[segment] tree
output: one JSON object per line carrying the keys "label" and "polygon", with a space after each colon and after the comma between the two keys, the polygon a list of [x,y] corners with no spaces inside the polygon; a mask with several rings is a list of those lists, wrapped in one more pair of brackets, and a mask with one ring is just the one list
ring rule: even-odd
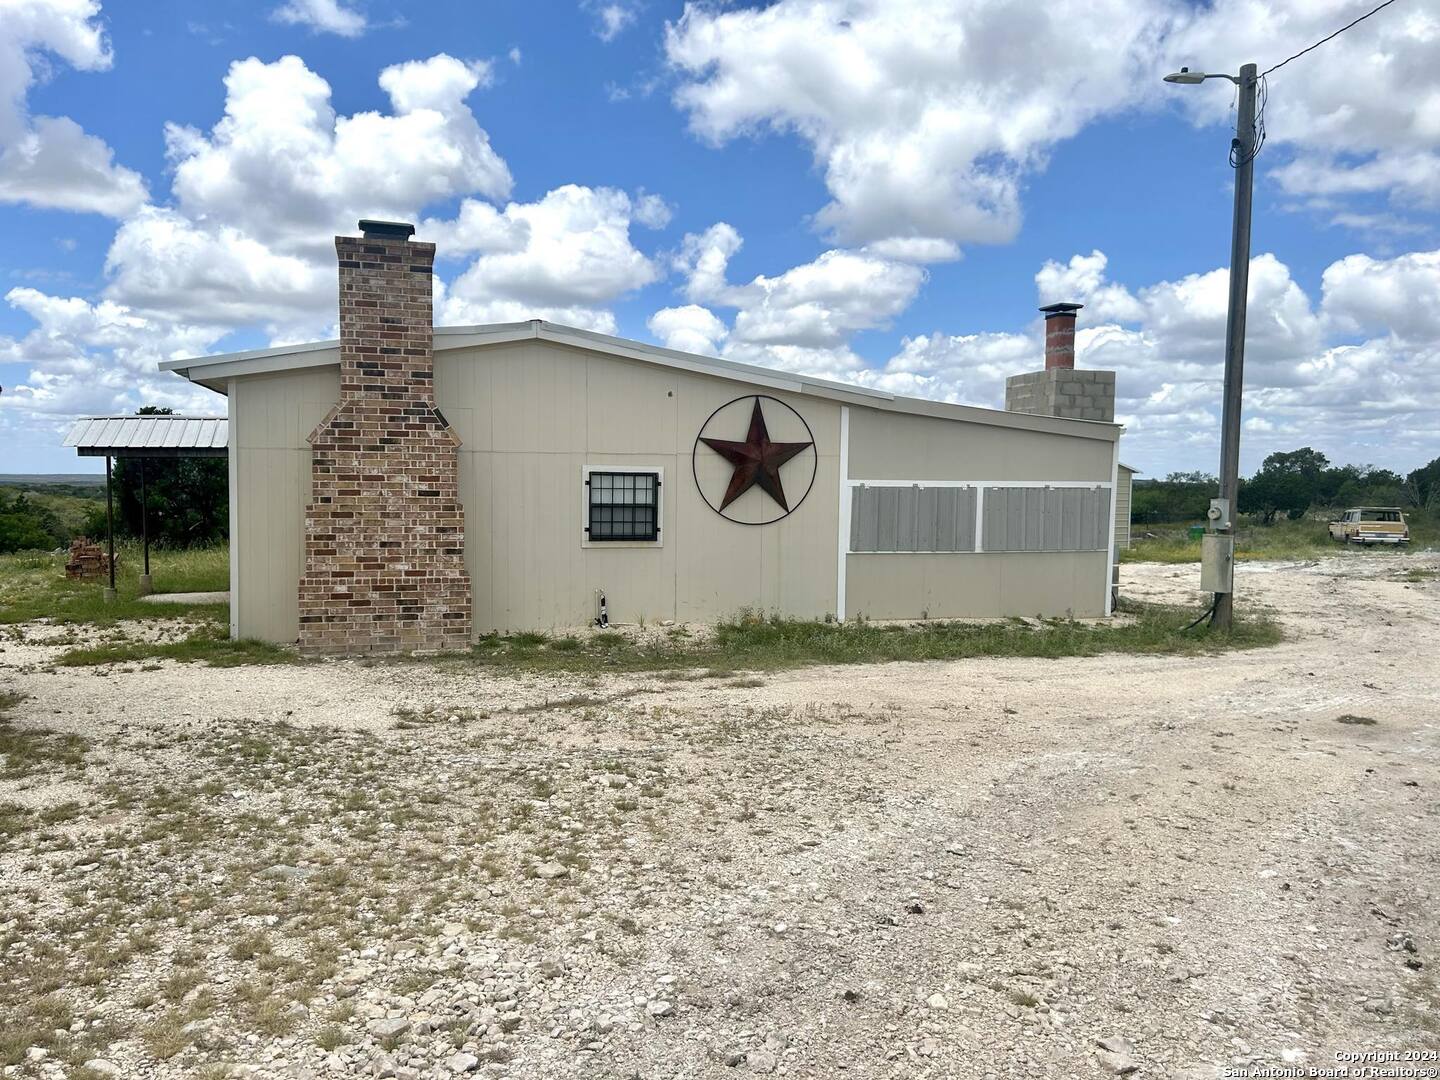
{"label": "tree", "polygon": [[1163,480],[1135,479],[1132,489],[1132,521],[1144,523],[1161,523],[1203,520],[1210,499],[1214,497],[1218,484],[1216,477],[1200,472],[1172,473]]}
{"label": "tree", "polygon": [[[179,547],[202,546],[223,541],[228,533],[228,463],[222,458],[149,458],[144,463],[148,531],[152,543]],[[140,459],[118,459],[115,464],[117,531],[136,538],[142,534],[141,463]]]}
{"label": "tree", "polygon": [[1241,482],[1238,495],[1238,512],[1256,515],[1264,525],[1273,524],[1277,516],[1282,513],[1293,519],[1303,515],[1312,503],[1313,487],[1300,472],[1277,470],[1267,471],[1263,468],[1252,477]]}
{"label": "tree", "polygon": [[1329,468],[1329,461],[1326,455],[1308,446],[1292,451],[1277,451],[1266,457],[1254,477],[1241,483],[1236,508],[1239,512],[1257,515],[1264,524],[1272,524],[1280,512],[1292,519],[1301,517],[1321,496],[1323,481]]}
{"label": "tree", "polygon": [[51,549],[64,543],[63,532],[52,511],[34,503],[22,492],[7,500],[5,493],[0,490],[0,554],[33,549]]}
{"label": "tree", "polygon": [[[148,531],[152,543],[178,547],[201,546],[223,541],[228,534],[228,466],[224,458],[181,458],[147,458],[144,463]],[[123,458],[116,461],[112,472],[116,495],[116,533],[136,538],[142,535],[141,459]],[[138,410],[138,415],[171,415],[169,407],[145,406]]]}
{"label": "tree", "polygon": [[1409,473],[1404,480],[1404,490],[1410,502],[1417,507],[1428,510],[1440,510],[1440,456],[1426,465]]}

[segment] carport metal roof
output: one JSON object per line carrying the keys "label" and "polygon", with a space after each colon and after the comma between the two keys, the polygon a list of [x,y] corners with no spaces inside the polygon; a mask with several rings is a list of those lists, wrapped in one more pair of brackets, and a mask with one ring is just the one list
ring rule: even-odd
{"label": "carport metal roof", "polygon": [[75,448],[80,456],[137,457],[225,457],[228,452],[228,419],[221,417],[189,417],[173,415],[86,417],[76,421],[64,441],[64,446]]}

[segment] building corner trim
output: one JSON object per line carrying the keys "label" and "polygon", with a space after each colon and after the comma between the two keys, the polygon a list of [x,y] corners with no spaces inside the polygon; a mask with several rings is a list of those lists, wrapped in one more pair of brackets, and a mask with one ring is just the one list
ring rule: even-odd
{"label": "building corner trim", "polygon": [[1117,584],[1117,574],[1119,555],[1116,545],[1116,518],[1118,503],[1119,440],[1118,435],[1113,444],[1110,492],[1109,535],[1108,556],[1105,568],[1104,613],[1106,617],[1112,616]]}
{"label": "building corner trim", "polygon": [[840,408],[839,431],[837,542],[836,617],[838,622],[844,622],[846,617],[846,595],[852,490],[849,480],[849,407],[843,404]]}
{"label": "building corner trim", "polygon": [[[227,455],[228,462],[227,475],[228,493],[229,589],[230,599],[229,632],[232,640],[240,640],[239,542],[235,533],[239,519],[238,508],[238,460],[239,454],[238,439],[231,437]],[[238,433],[238,427],[235,423],[236,418],[232,415],[235,409],[235,378],[226,381],[227,410],[228,426]]]}

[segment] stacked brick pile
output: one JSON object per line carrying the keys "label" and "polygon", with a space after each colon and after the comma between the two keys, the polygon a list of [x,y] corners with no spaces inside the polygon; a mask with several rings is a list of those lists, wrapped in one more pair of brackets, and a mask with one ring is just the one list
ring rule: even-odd
{"label": "stacked brick pile", "polygon": [[65,569],[67,578],[82,580],[108,579],[110,567],[108,554],[102,545],[91,542],[84,536],[73,538]]}
{"label": "stacked brick pile", "polygon": [[309,438],[313,450],[312,500],[306,512],[305,568],[299,587],[299,644],[305,652],[338,654],[465,649],[470,645],[471,591],[464,563],[464,518],[458,490],[458,439],[434,406],[431,273],[435,246],[406,239],[400,236],[339,237],[341,401]]}

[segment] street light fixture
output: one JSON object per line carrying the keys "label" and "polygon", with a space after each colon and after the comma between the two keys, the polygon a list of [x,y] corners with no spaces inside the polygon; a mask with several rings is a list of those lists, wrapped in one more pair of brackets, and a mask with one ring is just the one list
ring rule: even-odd
{"label": "street light fixture", "polygon": [[1256,63],[1242,66],[1238,75],[1197,73],[1185,68],[1164,77],[1167,82],[1193,86],[1212,78],[1228,79],[1238,87],[1236,134],[1231,147],[1231,161],[1236,170],[1226,341],[1219,498],[1212,503],[1202,555],[1202,589],[1214,592],[1211,627],[1228,631],[1233,622],[1234,516],[1237,512],[1240,427],[1242,402],[1244,346],[1250,249],[1253,161],[1257,148],[1256,105],[1259,80]]}

